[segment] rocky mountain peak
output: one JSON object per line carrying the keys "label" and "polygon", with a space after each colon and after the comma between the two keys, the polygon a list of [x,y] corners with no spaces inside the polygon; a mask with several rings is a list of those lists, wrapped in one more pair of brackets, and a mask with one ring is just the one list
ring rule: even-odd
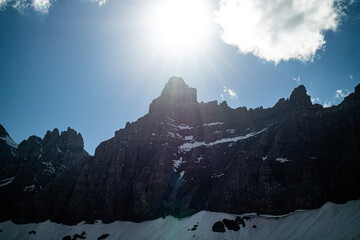
{"label": "rocky mountain peak", "polygon": [[60,148],[66,151],[67,150],[71,151],[72,152],[82,152],[84,147],[84,144],[83,139],[81,133],[78,133],[74,130],[69,127],[68,128],[66,131],[62,131],[60,137]]}
{"label": "rocky mountain peak", "polygon": [[53,131],[49,131],[49,129],[43,139],[44,148],[46,148],[46,149],[55,147],[59,146],[59,140],[60,136],[59,131],[56,127]]}
{"label": "rocky mountain peak", "polygon": [[38,155],[41,154],[42,148],[42,140],[41,138],[34,135],[32,137],[31,135],[28,139],[21,142],[18,147],[17,153],[17,157],[22,158],[28,158],[40,156]]}
{"label": "rocky mountain peak", "polygon": [[294,89],[291,94],[290,99],[290,104],[297,106],[311,106],[312,104],[310,97],[307,93],[306,88],[303,86],[305,85],[300,85]]}
{"label": "rocky mountain peak", "polygon": [[7,132],[4,127],[0,124],[0,137],[4,137],[9,136]]}
{"label": "rocky mountain peak", "polygon": [[165,99],[171,103],[190,103],[197,102],[197,93],[195,88],[192,88],[188,86],[182,78],[178,77],[173,77],[169,79],[161,93],[161,98]]}
{"label": "rocky mountain peak", "polygon": [[159,117],[165,117],[167,116],[183,123],[189,123],[189,121],[193,121],[196,110],[198,104],[197,99],[197,90],[188,86],[181,77],[172,77],[166,84],[159,97],[153,100],[149,108],[149,113],[154,116]]}

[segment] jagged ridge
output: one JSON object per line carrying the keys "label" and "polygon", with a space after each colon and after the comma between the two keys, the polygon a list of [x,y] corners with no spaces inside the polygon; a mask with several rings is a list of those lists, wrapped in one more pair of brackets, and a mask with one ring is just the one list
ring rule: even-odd
{"label": "jagged ridge", "polygon": [[[360,154],[358,146],[360,142],[360,86],[338,106],[327,108],[312,104],[304,86],[296,87],[288,100],[282,99],[273,107],[266,109],[260,108],[248,110],[244,108],[232,109],[224,102],[218,105],[216,101],[207,103],[197,103],[196,90],[187,86],[181,78],[173,78],[169,80],[160,96],[150,104],[149,113],[135,122],[126,124],[125,128],[116,132],[114,137],[100,144],[92,158],[80,152],[84,145],[72,143],[67,152],[78,155],[77,163],[55,176],[44,188],[34,193],[28,198],[22,198],[16,209],[11,209],[12,213],[7,215],[2,219],[12,219],[17,222],[41,221],[49,218],[54,221],[73,224],[82,220],[91,221],[99,218],[108,223],[117,219],[139,221],[167,215],[186,216],[202,210],[206,210],[239,213],[245,212],[284,213],[301,208],[317,208],[327,201],[341,202],[359,198],[360,190],[359,164]],[[40,138],[28,139],[29,148],[34,152],[34,158],[40,153],[36,145]],[[59,138],[54,129],[53,136],[48,141]],[[60,141],[56,140],[57,144],[50,146],[63,146]],[[12,189],[13,184],[8,184],[5,189]]]}

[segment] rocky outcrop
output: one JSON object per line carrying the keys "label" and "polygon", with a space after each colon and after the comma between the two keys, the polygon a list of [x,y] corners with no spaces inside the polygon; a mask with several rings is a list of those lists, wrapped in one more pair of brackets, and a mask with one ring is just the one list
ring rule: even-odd
{"label": "rocky outcrop", "polygon": [[290,103],[292,106],[301,107],[308,107],[312,106],[312,102],[311,101],[310,96],[307,95],[305,87],[302,85],[300,85],[294,89],[290,96]]}
{"label": "rocky outcrop", "polygon": [[[93,157],[87,155],[83,149],[82,137],[71,129],[60,134],[57,129],[47,133],[44,139],[33,137],[19,145],[15,158],[30,162],[36,167],[42,156],[55,167],[55,174],[48,178],[39,178],[42,188],[38,188],[31,197],[23,197],[19,209],[5,216],[17,222],[37,221],[46,219],[71,224],[84,220],[91,222],[98,219],[108,222],[119,220],[141,221],[171,214],[178,217],[186,216],[202,210],[220,211],[236,213],[253,212],[276,214],[289,212],[301,208],[317,208],[327,201],[342,202],[360,197],[360,147],[360,98],[359,87],[338,106],[327,108],[312,104],[304,86],[296,87],[288,99],[281,99],[273,108],[263,109],[230,108],[226,102],[197,103],[196,90],[186,85],[182,79],[174,77],[169,80],[160,96],[150,104],[149,113],[132,123],[127,123],[125,128],[115,132],[115,136],[99,145]],[[21,176],[37,171],[22,166]]]}
{"label": "rocky outcrop", "polygon": [[[49,218],[53,211],[52,207],[47,213],[45,209],[49,208],[49,204],[40,204],[33,202],[45,198],[47,202],[51,202],[50,206],[54,205],[52,196],[57,195],[63,191],[69,180],[74,185],[76,178],[69,176],[65,178],[61,176],[67,175],[75,170],[78,166],[88,155],[83,148],[83,138],[74,130],[70,128],[60,134],[58,130],[48,131],[43,139],[36,136],[32,136],[18,145],[17,149],[13,150],[12,158],[3,167],[0,175],[0,179],[11,179],[8,185],[0,186],[1,197],[0,195],[0,205],[2,210],[1,219],[8,219],[13,217],[15,213],[19,212],[21,216],[19,222],[44,220]],[[53,191],[48,193],[48,185]],[[58,182],[56,179],[62,179]],[[49,183],[56,182],[53,184]],[[26,213],[31,212],[31,214]]]}

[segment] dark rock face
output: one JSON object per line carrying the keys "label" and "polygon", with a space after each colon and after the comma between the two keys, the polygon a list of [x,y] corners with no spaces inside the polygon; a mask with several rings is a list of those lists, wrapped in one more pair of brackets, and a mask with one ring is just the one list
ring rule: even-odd
{"label": "dark rock face", "polygon": [[[115,132],[115,136],[99,145],[93,157],[87,155],[83,148],[82,136],[71,129],[60,134],[57,129],[46,134],[44,138],[32,137],[20,144],[13,158],[14,164],[2,164],[15,172],[0,177],[4,179],[15,176],[13,182],[0,189],[1,218],[21,222],[38,221],[48,219],[69,224],[74,224],[83,220],[90,222],[100,219],[106,222],[121,220],[140,221],[170,215],[181,217],[203,210],[237,213],[254,212],[276,214],[286,213],[301,208],[317,208],[327,201],[342,202],[360,198],[360,92],[351,93],[339,106],[328,108],[312,104],[304,86],[297,87],[291,94],[290,99],[282,99],[272,108],[262,109],[231,108],[224,102],[197,103],[196,90],[187,86],[182,79],[173,77],[169,80],[160,96],[150,104],[149,113],[133,123],[127,123],[125,128]],[[34,184],[34,191],[23,191],[24,187]],[[235,221],[237,226],[244,223]]]}
{"label": "dark rock face", "polygon": [[310,107],[312,104],[310,97],[310,96],[307,95],[305,87],[302,85],[301,85],[294,89],[290,97],[290,102],[293,106],[306,107]]}
{"label": "dark rock face", "polygon": [[172,77],[165,86],[162,92],[160,97],[171,104],[195,103],[197,103],[197,96],[196,89],[192,88],[187,85],[186,84],[182,78],[176,77]]}
{"label": "dark rock face", "polygon": [[[0,173],[0,179],[11,179],[10,183],[4,186],[0,186],[0,198],[1,212],[0,219],[4,220],[12,218],[18,222],[40,221],[51,218],[51,214],[62,211],[62,207],[57,210],[56,205],[64,206],[67,200],[66,194],[71,194],[71,186],[75,184],[79,169],[82,165],[88,155],[83,148],[83,141],[81,135],[76,133],[73,129],[68,128],[68,130],[61,133],[56,129],[47,132],[44,139],[34,136],[29,137],[29,139],[22,142],[18,145],[17,149],[11,149],[13,153],[11,158],[4,164]],[[72,176],[75,171],[76,175]]]}
{"label": "dark rock face", "polygon": [[16,171],[11,164],[14,160],[17,146],[14,141],[15,144],[11,144],[12,139],[11,139],[9,135],[6,131],[4,127],[0,124],[0,176],[1,176],[0,181],[0,185],[4,184],[1,180],[6,179],[12,177],[12,173]]}

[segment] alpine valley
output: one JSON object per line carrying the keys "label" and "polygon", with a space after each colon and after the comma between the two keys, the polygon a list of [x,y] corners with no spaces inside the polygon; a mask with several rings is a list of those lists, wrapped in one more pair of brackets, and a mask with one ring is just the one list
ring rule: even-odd
{"label": "alpine valley", "polygon": [[[238,239],[241,234],[241,239],[264,239],[272,233],[275,239],[311,239],[311,226],[319,226],[316,239],[332,239],[328,229],[329,221],[340,221],[332,226],[342,237],[333,239],[360,239],[360,201],[347,201],[360,199],[360,84],[341,104],[327,108],[311,102],[304,86],[295,88],[288,99],[281,98],[272,108],[262,109],[230,108],[225,101],[219,104],[215,101],[206,103],[197,101],[197,90],[188,86],[181,77],[172,77],[167,83],[159,96],[150,105],[148,114],[116,131],[114,137],[101,143],[96,149],[94,156],[90,156],[85,150],[81,134],[70,128],[62,132],[57,129],[47,132],[43,138],[32,136],[18,144],[13,141],[4,127],[0,125],[0,222],[0,239],[25,239],[22,234],[11,237],[18,227],[30,239],[37,239],[35,234],[29,235],[27,231],[38,223],[42,222],[37,229],[38,234],[51,228],[55,233],[39,239],[60,239],[65,236],[65,225],[85,226],[88,233],[95,230],[100,233],[99,226],[105,226],[109,232],[111,227],[129,230],[133,237],[124,235],[104,234],[102,239],[148,239],[201,238]],[[292,235],[287,232],[288,222],[297,227],[297,234]],[[168,235],[163,226],[176,227],[176,235]],[[134,230],[136,224],[146,229],[147,234],[135,236],[140,230]],[[279,217],[272,216],[288,214],[299,209],[310,210]],[[156,237],[151,237],[151,230],[157,233]],[[258,231],[258,235],[250,235],[251,231]],[[79,233],[78,238],[87,238]],[[307,233],[308,238],[300,238]]]}

